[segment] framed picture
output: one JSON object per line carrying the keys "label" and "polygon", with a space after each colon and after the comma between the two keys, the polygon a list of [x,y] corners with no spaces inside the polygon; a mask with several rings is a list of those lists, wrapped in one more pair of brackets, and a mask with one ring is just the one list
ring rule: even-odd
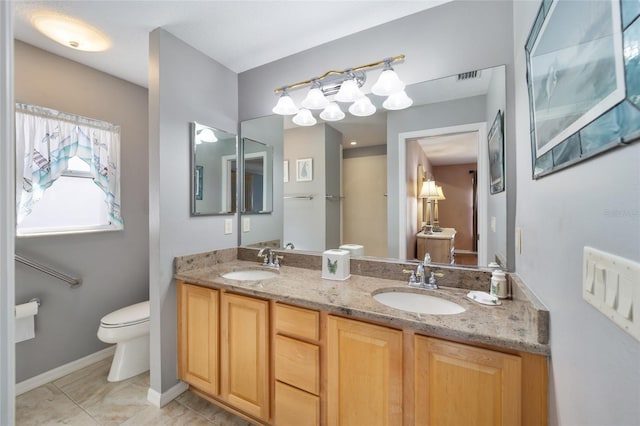
{"label": "framed picture", "polygon": [[300,159],[296,160],[296,179],[298,182],[311,181],[313,180],[313,162],[311,158],[306,159]]}
{"label": "framed picture", "polygon": [[194,178],[195,184],[195,199],[198,200],[202,200],[203,198],[203,166],[200,166],[196,165],[195,168],[195,174]]}
{"label": "framed picture", "polygon": [[288,160],[284,160],[283,163],[283,181],[284,183],[288,183],[289,181],[289,162]]}
{"label": "framed picture", "polygon": [[490,181],[490,190],[491,194],[502,192],[505,188],[504,181],[504,143],[503,120],[502,112],[499,110],[494,120],[488,135],[488,151],[489,159]]}
{"label": "framed picture", "polygon": [[538,178],[574,164],[612,148],[626,144],[640,137],[640,57],[637,46],[640,42],[640,7],[623,7],[621,0],[575,1],[546,0],[542,3],[526,44],[527,80],[529,99],[533,178]]}

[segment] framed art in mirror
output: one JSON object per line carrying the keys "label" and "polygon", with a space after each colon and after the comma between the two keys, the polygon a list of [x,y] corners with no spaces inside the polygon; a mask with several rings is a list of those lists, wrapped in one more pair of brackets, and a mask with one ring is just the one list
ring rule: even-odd
{"label": "framed art in mirror", "polygon": [[502,112],[499,110],[494,120],[488,135],[489,172],[490,174],[490,190],[491,194],[495,194],[505,190],[504,175],[504,132]]}
{"label": "framed art in mirror", "polygon": [[533,178],[537,179],[613,148],[628,144],[640,137],[640,18],[640,7],[637,2],[614,0],[594,2],[577,2],[557,0],[544,0],[541,6],[526,44],[527,78],[529,101]]}

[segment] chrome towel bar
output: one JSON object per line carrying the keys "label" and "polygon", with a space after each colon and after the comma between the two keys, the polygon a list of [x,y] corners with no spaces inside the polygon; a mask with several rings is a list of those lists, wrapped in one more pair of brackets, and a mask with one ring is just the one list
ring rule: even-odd
{"label": "chrome towel bar", "polygon": [[57,271],[47,266],[43,265],[19,255],[15,254],[15,261],[38,270],[44,273],[54,277],[58,279],[67,283],[70,288],[75,288],[81,284],[81,279],[75,278],[65,274]]}

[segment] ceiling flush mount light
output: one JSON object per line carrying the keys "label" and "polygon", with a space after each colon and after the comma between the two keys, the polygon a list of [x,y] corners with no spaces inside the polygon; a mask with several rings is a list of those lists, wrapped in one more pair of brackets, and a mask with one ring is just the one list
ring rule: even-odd
{"label": "ceiling flush mount light", "polygon": [[[309,110],[317,110],[321,109],[320,118],[326,121],[337,121],[346,117],[337,102],[353,103],[347,108],[352,115],[362,117],[371,115],[376,112],[376,108],[371,101],[361,90],[366,80],[366,72],[375,68],[384,67],[382,72],[372,89],[373,94],[389,97],[382,105],[388,109],[398,110],[409,107],[413,102],[404,91],[405,85],[400,79],[391,66],[392,63],[405,60],[405,55],[399,55],[394,57],[386,58],[380,61],[340,71],[328,71],[321,76],[275,89],[276,94],[280,94],[277,104],[273,109],[274,114],[287,115],[297,114],[292,121],[296,124],[306,126],[313,125],[317,122]],[[310,85],[311,87],[301,104],[302,108],[299,112],[294,102],[286,91]]]}
{"label": "ceiling flush mount light", "polygon": [[108,37],[96,28],[78,19],[57,13],[46,11],[36,13],[31,17],[31,22],[34,27],[43,34],[60,44],[78,50],[92,52],[98,52],[106,50],[110,47],[111,43]]}

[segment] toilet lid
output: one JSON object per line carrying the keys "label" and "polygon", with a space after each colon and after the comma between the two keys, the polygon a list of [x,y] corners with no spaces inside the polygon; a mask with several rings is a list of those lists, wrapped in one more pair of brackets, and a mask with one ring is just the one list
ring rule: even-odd
{"label": "toilet lid", "polygon": [[127,325],[132,325],[147,321],[149,320],[149,301],[146,301],[125,307],[108,314],[101,319],[101,324],[107,327],[111,327]]}

